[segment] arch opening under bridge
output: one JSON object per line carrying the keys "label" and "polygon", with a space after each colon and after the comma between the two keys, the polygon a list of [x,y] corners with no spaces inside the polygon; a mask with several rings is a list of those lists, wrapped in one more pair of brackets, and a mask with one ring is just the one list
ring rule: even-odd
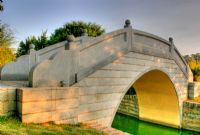
{"label": "arch opening under bridge", "polygon": [[[141,76],[131,85],[135,90],[137,95],[138,101],[138,111],[139,119],[142,120],[154,123],[172,127],[180,128],[181,126],[181,117],[180,119],[181,113],[180,115],[179,101],[177,91],[173,83],[167,73],[157,69],[153,70],[152,70],[145,73]],[[126,93],[129,89],[128,87],[128,90],[124,92]]]}

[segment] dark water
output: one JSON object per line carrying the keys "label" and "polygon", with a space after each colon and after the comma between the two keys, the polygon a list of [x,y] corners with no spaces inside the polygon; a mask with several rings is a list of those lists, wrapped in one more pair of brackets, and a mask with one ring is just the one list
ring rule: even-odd
{"label": "dark water", "polygon": [[146,122],[138,120],[138,119],[128,116],[117,113],[115,117],[113,122],[112,127],[123,131],[129,133],[136,135],[200,135],[200,133],[185,130],[181,130],[167,127],[159,125]]}

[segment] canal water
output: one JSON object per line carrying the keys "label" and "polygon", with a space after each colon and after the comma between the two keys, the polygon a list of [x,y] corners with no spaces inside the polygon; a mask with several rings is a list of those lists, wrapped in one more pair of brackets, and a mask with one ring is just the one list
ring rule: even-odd
{"label": "canal water", "polygon": [[181,130],[167,127],[159,125],[146,122],[138,120],[138,119],[128,116],[117,113],[115,117],[113,122],[112,127],[128,133],[130,133],[134,135],[200,135],[200,133],[190,131],[186,130]]}

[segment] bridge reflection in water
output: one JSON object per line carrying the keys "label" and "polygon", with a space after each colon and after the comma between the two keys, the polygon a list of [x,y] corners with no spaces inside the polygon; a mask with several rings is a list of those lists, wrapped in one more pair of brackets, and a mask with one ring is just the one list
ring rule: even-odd
{"label": "bridge reflection in water", "polygon": [[118,112],[115,116],[114,120],[112,124],[112,127],[123,131],[129,133],[136,135],[198,135],[200,134],[195,132],[184,130],[176,129],[163,126],[155,124],[142,121],[141,121],[136,118],[129,116],[124,115],[119,113]]}

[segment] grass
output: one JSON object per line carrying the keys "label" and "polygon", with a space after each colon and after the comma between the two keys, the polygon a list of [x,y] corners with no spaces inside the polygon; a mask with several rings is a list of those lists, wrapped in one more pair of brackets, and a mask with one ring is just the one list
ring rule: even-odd
{"label": "grass", "polygon": [[15,117],[8,117],[0,116],[0,134],[5,135],[105,135],[105,133],[97,131],[94,129],[89,128],[82,125],[81,124],[77,125],[56,125],[52,123],[38,124],[25,124],[19,121],[19,119]]}

